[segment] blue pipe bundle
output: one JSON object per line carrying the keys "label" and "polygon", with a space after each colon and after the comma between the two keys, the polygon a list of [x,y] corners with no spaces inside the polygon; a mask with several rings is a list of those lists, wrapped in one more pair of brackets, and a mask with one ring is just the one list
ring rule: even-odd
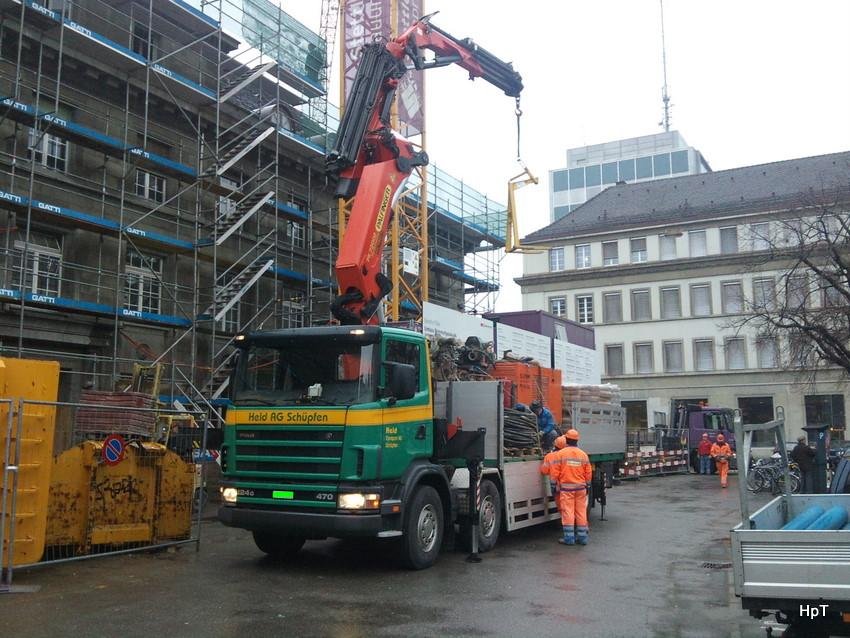
{"label": "blue pipe bundle", "polygon": [[843,507],[835,506],[825,512],[806,528],[808,530],[838,530],[848,523],[848,513]]}
{"label": "blue pipe bundle", "polygon": [[824,508],[814,505],[809,507],[790,521],[783,527],[780,529],[785,530],[803,530],[807,529],[809,525],[813,523],[821,516],[825,513]]}

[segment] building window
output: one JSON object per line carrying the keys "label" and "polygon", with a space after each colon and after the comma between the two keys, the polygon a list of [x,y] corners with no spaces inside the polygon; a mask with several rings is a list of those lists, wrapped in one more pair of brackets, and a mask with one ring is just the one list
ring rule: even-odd
{"label": "building window", "polygon": [[550,272],[554,272],[564,270],[565,266],[564,251],[563,247],[549,249],[549,266]]}
{"label": "building window", "polygon": [[791,275],[786,277],[786,307],[789,309],[802,309],[808,307],[809,291],[809,286],[808,277],[804,274],[799,275]]}
{"label": "building window", "polygon": [[753,280],[753,306],[755,310],[769,311],[773,309],[775,305],[775,283],[773,278],[761,278]]}
{"label": "building window", "polygon": [[792,333],[788,339],[788,344],[789,348],[788,353],[789,364],[793,367],[802,368],[806,368],[811,367],[814,357],[814,347],[811,341],[805,338],[801,335]]}
{"label": "building window", "polygon": [[802,220],[798,219],[787,219],[782,222],[783,226],[783,237],[785,245],[794,246],[802,244],[804,240],[803,233]]}
{"label": "building window", "polygon": [[842,305],[842,301],[843,295],[841,291],[827,282],[826,280],[823,280],[822,285],[822,308],[838,307]]}
{"label": "building window", "polygon": [[576,298],[576,303],[577,311],[576,316],[579,323],[586,324],[593,323],[593,295],[578,295]]}
{"label": "building window", "polygon": [[691,294],[691,316],[709,316],[712,314],[711,291],[710,284],[699,284],[692,285],[690,290]]}
{"label": "building window", "polygon": [[652,157],[640,157],[635,159],[636,167],[636,175],[637,179],[649,179],[653,177]]}
{"label": "building window", "polygon": [[560,191],[565,191],[569,189],[568,172],[567,170],[552,171],[553,191],[557,192]]}
{"label": "building window", "polygon": [[756,351],[758,367],[764,369],[778,367],[779,355],[777,341],[775,337],[759,337],[756,341]]}
{"label": "building window", "polygon": [[754,251],[766,250],[770,247],[769,228],[769,223],[765,222],[752,224],[750,226],[750,233],[752,249]]}
{"label": "building window", "polygon": [[747,368],[746,357],[746,348],[745,339],[740,337],[726,339],[725,348],[726,368],[732,370]]}
{"label": "building window", "polygon": [[29,129],[29,147],[32,159],[37,163],[48,168],[60,171],[65,172],[67,168],[68,144],[66,140],[51,134],[38,131],[34,129]]}
{"label": "building window", "polygon": [[634,346],[635,370],[636,373],[650,373],[654,372],[653,352],[653,344],[649,342],[647,343],[636,343]]}
{"label": "building window", "polygon": [[652,316],[651,309],[651,298],[649,290],[635,290],[631,291],[631,309],[633,321],[646,321],[651,320]]}
{"label": "building window", "polygon": [[604,266],[618,265],[618,241],[602,242],[603,262]]}
{"label": "building window", "polygon": [[306,236],[304,224],[292,221],[287,221],[287,234],[292,247],[301,248],[305,248],[306,244]]}
{"label": "building window", "polygon": [[575,253],[576,267],[577,269],[588,268],[591,266],[591,249],[590,244],[584,244],[575,246]]}
{"label": "building window", "polygon": [[[774,419],[773,397],[768,396],[766,397],[738,397],[738,406],[741,412],[742,421],[744,425],[765,423]],[[770,446],[776,445],[772,434],[764,431],[755,431],[753,434],[752,445],[757,447]]]}
{"label": "building window", "polygon": [[689,169],[688,151],[685,150],[681,151],[676,151],[671,153],[672,173],[687,173]]}
{"label": "building window", "polygon": [[665,372],[681,372],[684,370],[683,351],[683,345],[681,341],[663,341],[663,348],[664,368]]}
{"label": "building window", "polygon": [[554,297],[549,299],[549,309],[551,313],[557,316],[566,316],[566,297]]}
{"label": "building window", "polygon": [[662,260],[667,260],[676,259],[677,255],[677,237],[674,235],[662,235],[659,237],[660,243],[660,256]]}
{"label": "building window", "polygon": [[724,314],[737,314],[743,312],[743,297],[742,282],[723,282],[721,285],[722,307]]}
{"label": "building window", "polygon": [[582,167],[577,168],[569,169],[569,183],[570,189],[584,188],[585,184],[584,177],[584,168]]}
{"label": "building window", "polygon": [[606,376],[620,376],[624,374],[623,345],[605,345],[606,369]]}
{"label": "building window", "polygon": [[[59,296],[61,288],[62,258],[62,243],[60,237],[34,231],[30,231],[28,242],[25,233],[18,231],[14,243],[13,263],[14,285],[17,290],[44,296]],[[26,267],[23,268],[24,251],[26,254]]]}
{"label": "building window", "polygon": [[691,257],[701,257],[707,255],[706,234],[706,230],[699,230],[697,231],[691,231],[688,233],[689,241],[689,253]]}
{"label": "building window", "polygon": [[711,339],[698,339],[694,341],[694,366],[697,371],[711,371],[715,369],[715,356],[714,341]]}
{"label": "building window", "polygon": [[844,396],[840,394],[832,394],[830,395],[806,395],[804,399],[806,415],[806,425],[813,426],[829,425],[830,438],[834,441],[846,441],[845,430],[845,413]]}
{"label": "building window", "polygon": [[669,153],[653,155],[654,174],[656,177],[669,175],[671,171],[670,164],[670,157]]}
{"label": "building window", "polygon": [[136,170],[136,195],[152,200],[158,203],[163,203],[165,200],[165,177],[139,169]]}
{"label": "building window", "polygon": [[126,262],[124,296],[124,308],[132,311],[154,313],[160,313],[161,286],[160,281],[162,274],[162,259],[158,257],[144,256],[132,249],[127,252]]}
{"label": "building window", "polygon": [[608,163],[602,164],[602,181],[605,185],[617,183],[618,179],[617,163],[615,162]]}
{"label": "building window", "polygon": [[592,165],[585,168],[585,186],[589,188],[601,185],[601,169],[600,165]]}
{"label": "building window", "polygon": [[622,309],[621,292],[610,292],[608,293],[603,293],[603,321],[605,324],[622,322]]}
{"label": "building window", "polygon": [[631,263],[642,263],[648,260],[646,238],[632,238],[630,241]]}
{"label": "building window", "polygon": [[680,290],[677,286],[673,288],[662,288],[660,292],[661,300],[661,318],[666,319],[681,318],[681,309]]}
{"label": "building window", "polygon": [[154,60],[157,56],[157,46],[158,34],[151,35],[146,23],[138,22],[134,22],[132,29],[132,38],[131,49],[136,53],[150,60]]}
{"label": "building window", "polygon": [[628,159],[626,160],[622,160],[618,162],[619,174],[619,180],[627,182],[635,180],[635,159]]}
{"label": "building window", "polygon": [[735,226],[730,227],[720,228],[720,232],[721,254],[732,254],[737,253],[739,249],[738,242],[737,227]]}
{"label": "building window", "polygon": [[[222,332],[233,333],[239,331],[239,315],[240,303],[238,302],[229,309],[218,323],[218,327]],[[220,272],[216,280],[215,293],[217,297],[235,277],[236,273],[232,271]]]}

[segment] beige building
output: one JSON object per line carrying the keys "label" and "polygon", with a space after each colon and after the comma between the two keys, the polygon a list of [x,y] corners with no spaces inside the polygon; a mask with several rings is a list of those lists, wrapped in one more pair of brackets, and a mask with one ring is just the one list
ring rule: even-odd
{"label": "beige building", "polygon": [[[800,194],[843,183],[843,201],[850,203],[847,182],[850,152],[635,184],[616,184],[559,220],[523,239],[524,244],[541,246],[542,252],[525,256],[523,276],[517,280],[522,289],[523,309],[542,309],[594,327],[605,380],[621,386],[630,428],[635,431],[669,422],[670,401],[676,399],[706,400],[710,405],[740,408],[746,423],[770,420],[778,406],[785,408],[788,435],[797,435],[803,425],[830,424],[833,438],[843,438],[848,390],[837,369],[819,368],[815,376],[793,369],[788,339],[763,339],[754,327],[735,326],[751,306],[775,302],[784,272],[764,259],[771,242],[783,232],[778,220],[800,201]],[[807,281],[811,305],[822,303],[812,281]]]}

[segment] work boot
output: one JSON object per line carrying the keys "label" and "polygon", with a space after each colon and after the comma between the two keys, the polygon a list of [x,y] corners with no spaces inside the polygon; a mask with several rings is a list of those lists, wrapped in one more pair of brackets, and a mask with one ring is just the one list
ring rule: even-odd
{"label": "work boot", "polygon": [[558,542],[565,545],[574,545],[576,541],[573,529],[569,527],[563,527],[563,538],[559,539]]}
{"label": "work boot", "polygon": [[586,527],[576,527],[576,542],[580,545],[588,545],[588,531]]}

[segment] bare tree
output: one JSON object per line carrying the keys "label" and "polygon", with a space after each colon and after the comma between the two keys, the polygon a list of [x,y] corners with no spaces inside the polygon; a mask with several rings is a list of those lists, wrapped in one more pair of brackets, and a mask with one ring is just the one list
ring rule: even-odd
{"label": "bare tree", "polygon": [[[775,365],[808,373],[817,369],[818,365],[838,366],[850,377],[850,192],[845,184],[839,187],[801,194],[794,205],[768,222],[751,225],[752,271],[756,273],[778,272],[778,276],[753,277],[753,298],[742,303],[743,315],[730,323],[739,331],[745,327],[757,333],[757,349],[766,356],[775,356]],[[779,343],[787,346],[787,355],[783,361],[779,354]]]}

